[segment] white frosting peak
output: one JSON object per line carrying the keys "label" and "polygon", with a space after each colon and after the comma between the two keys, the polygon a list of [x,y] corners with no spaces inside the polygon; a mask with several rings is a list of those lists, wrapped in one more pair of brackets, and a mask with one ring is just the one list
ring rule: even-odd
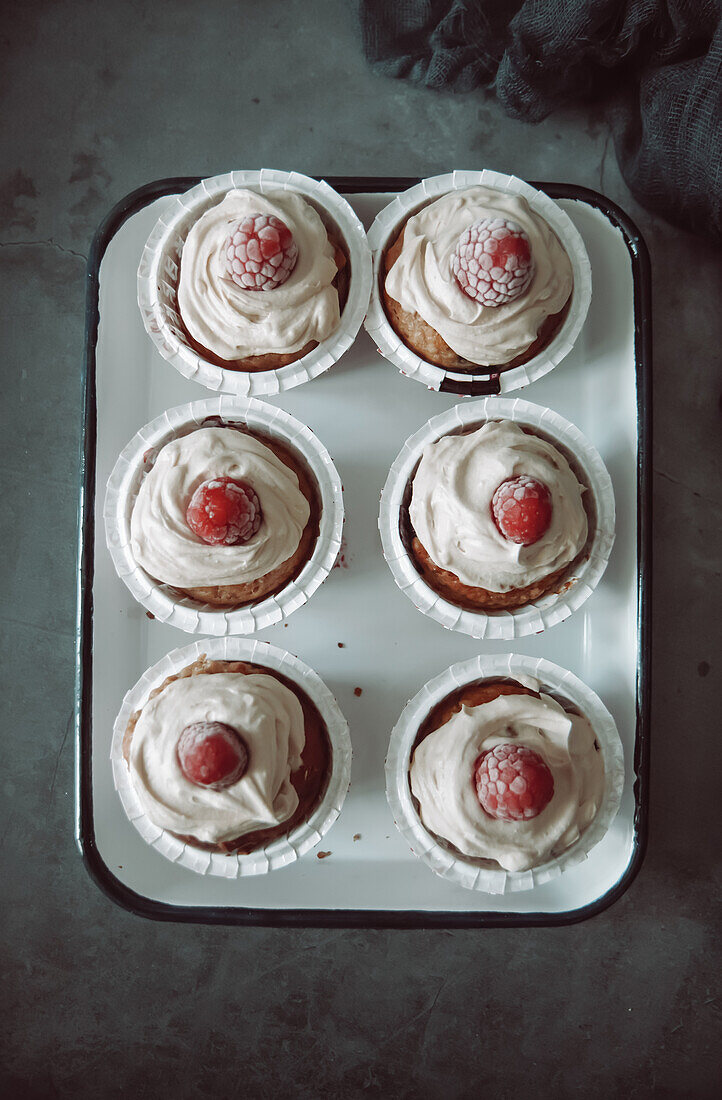
{"label": "white frosting peak", "polygon": [[[521,354],[535,341],[544,319],[562,309],[571,294],[573,283],[571,263],[563,247],[548,223],[532,209],[524,198],[482,186],[453,191],[424,207],[406,221],[402,251],[386,277],[385,291],[408,312],[419,314],[458,355],[477,365],[504,364]],[[459,237],[470,226],[482,219],[496,217],[516,222],[528,235],[534,266],[534,276],[526,292],[510,303],[494,307],[484,306],[462,292],[453,274],[451,262]]]}
{"label": "white frosting peak", "polygon": [[[530,869],[561,853],[574,843],[595,817],[603,798],[605,778],[602,755],[595,747],[595,734],[586,718],[565,712],[551,696],[505,695],[476,707],[463,706],[447,723],[426,737],[415,750],[410,771],[410,782],[424,826],[468,857],[493,860],[508,872]],[[526,746],[540,755],[551,771],[555,790],[549,803],[535,818],[521,821],[494,820],[480,806],[474,783],[474,764],[481,753],[506,742]]]}
{"label": "white frosting peak", "polygon": [[[129,762],[131,780],[144,812],[156,826],[212,844],[229,841],[257,829],[273,827],[290,818],[298,806],[298,797],[289,775],[300,766],[305,740],[303,710],[295,694],[272,675],[235,673],[198,674],[171,682],[143,707],[131,740]],[[191,722],[219,721],[235,728],[243,738],[249,751],[248,769],[239,781],[224,790],[207,789],[188,780],[180,769],[176,750],[181,731]]]}
{"label": "white frosting peak", "polygon": [[[206,211],[191,228],[184,244],[181,258],[178,303],[183,322],[194,339],[219,357],[231,361],[255,355],[288,353],[299,350],[311,341],[322,342],[340,322],[338,294],[332,283],[337,271],[332,247],[320,216],[305,199],[291,191],[274,192],[263,195],[249,190],[233,190],[217,205]],[[280,286],[265,292],[244,290],[228,277],[225,266],[224,245],[229,234],[243,218],[256,213],[274,215],[287,225],[298,248],[298,258],[290,277]]]}
{"label": "white frosting peak", "polygon": [[[457,576],[463,583],[495,592],[525,587],[570,563],[585,544],[587,533],[587,518],[582,502],[583,489],[563,455],[550,443],[509,421],[490,421],[469,434],[445,436],[425,448],[413,482],[409,516],[416,534],[435,564]],[[494,492],[503,481],[525,473],[548,487],[552,502],[552,514],[549,528],[536,543],[526,546],[507,541],[496,526],[490,509]]]}
{"label": "white frosting peak", "polygon": [[[183,588],[236,585],[259,579],[289,559],[296,550],[310,515],[309,503],[300,490],[296,474],[256,437],[232,428],[207,427],[169,441],[159,452],[154,465],[142,481],[131,517],[131,547],[136,561],[156,580]],[[231,546],[206,544],[194,533],[186,523],[186,508],[195,490],[205,481],[225,476],[250,482],[259,499],[263,518],[258,532],[246,544]]]}

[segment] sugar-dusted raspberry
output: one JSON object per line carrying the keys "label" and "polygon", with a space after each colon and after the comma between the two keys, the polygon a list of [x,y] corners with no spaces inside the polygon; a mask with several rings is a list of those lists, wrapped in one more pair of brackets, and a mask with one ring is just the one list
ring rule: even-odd
{"label": "sugar-dusted raspberry", "polygon": [[224,243],[223,254],[227,275],[241,288],[247,290],[272,290],[284,283],[291,273],[297,261],[298,249],[291,232],[281,220],[273,215],[256,213],[248,216],[236,225]]}
{"label": "sugar-dusted raspberry", "polygon": [[186,520],[191,530],[203,541],[209,544],[236,545],[247,543],[257,532],[262,521],[262,512],[258,496],[249,483],[227,477],[218,477],[202,483],[195,491],[187,507]]}
{"label": "sugar-dusted raspberry", "polygon": [[544,484],[527,475],[520,475],[501,483],[494,492],[491,505],[493,517],[500,532],[509,541],[523,545],[531,545],[540,539],[550,526],[552,512],[552,504],[550,492]]}
{"label": "sugar-dusted raspberry", "polygon": [[481,754],[475,762],[474,771],[474,781],[478,798],[483,810],[492,818],[503,821],[521,821],[537,817],[553,797],[554,781],[550,770],[539,754],[523,745],[505,743]]}
{"label": "sugar-dusted raspberry", "polygon": [[452,271],[462,291],[469,297],[483,305],[493,307],[507,304],[518,298],[528,289],[534,275],[534,266],[528,236],[516,222],[501,218],[485,218],[475,223],[461,234],[451,259]]}
{"label": "sugar-dusted raspberry", "polygon": [[182,772],[189,781],[198,785],[216,790],[224,789],[238,782],[247,771],[249,756],[247,746],[237,731],[229,725],[215,721],[197,721],[186,726],[182,731],[177,744],[178,761]]}

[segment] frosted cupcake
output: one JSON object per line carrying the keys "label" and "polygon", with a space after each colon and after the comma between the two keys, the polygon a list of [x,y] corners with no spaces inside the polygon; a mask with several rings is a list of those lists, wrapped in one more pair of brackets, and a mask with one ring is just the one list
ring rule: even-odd
{"label": "frosted cupcake", "polygon": [[486,170],[479,172],[455,172],[425,180],[397,198],[379,214],[369,232],[375,266],[375,287],[366,327],[382,353],[404,373],[435,389],[444,388],[460,393],[503,392],[528,383],[548,372],[569,353],[584,323],[591,296],[590,265],[580,235],[565,212],[545,194],[518,179]]}
{"label": "frosted cupcake", "polygon": [[117,571],[132,593],[154,617],[191,632],[217,634],[247,634],[279,621],[304,603],[327,576],[339,552],[343,519],[342,485],[329,454],[309,428],[281,410],[256,401],[224,396],[174,408],[141,429],[119,456],[108,482],[104,511],[107,543]]}
{"label": "frosted cupcake", "polygon": [[516,637],[538,632],[568,617],[591,593],[604,572],[614,539],[614,502],[611,482],[600,456],[576,428],[553,411],[523,401],[490,399],[458,406],[430,420],[406,442],[391,468],[381,498],[379,523],[384,555],[398,585],[420,610],[450,628],[479,637]]}
{"label": "frosted cupcake", "polygon": [[304,357],[338,329],[349,286],[348,256],[339,230],[325,225],[317,209],[301,195],[286,191],[271,191],[263,195],[249,189],[230,190],[220,203],[203,213],[189,231],[181,254],[178,288],[179,314],[191,346],[209,361],[227,369],[245,371],[275,370]]}
{"label": "frosted cupcake", "polygon": [[613,719],[596,694],[572,674],[542,659],[512,654],[498,654],[475,658],[454,666],[427,684],[407,705],[391,735],[386,765],[387,796],[397,825],[415,853],[448,881],[488,892],[529,889],[578,864],[604,836],[618,810],[624,779],[623,748]]}
{"label": "frosted cupcake", "polygon": [[604,762],[592,728],[586,717],[568,711],[549,695],[537,693],[517,683],[492,681],[460,688],[435,707],[420,729],[408,776],[424,827],[466,857],[487,860],[507,871],[526,871],[566,851],[588,828],[600,807],[605,786]]}
{"label": "frosted cupcake", "polygon": [[324,372],[351,346],[368,307],[371,281],[371,260],[364,228],[348,203],[327,184],[297,173],[262,169],[238,171],[207,179],[170,202],[147,240],[138,270],[138,300],[146,330],[163,357],[183,374],[212,389],[254,396],[289,389]]}
{"label": "frosted cupcake", "polygon": [[111,754],[113,781],[129,821],[147,844],[175,865],[202,874],[229,878],[263,874],[291,864],[315,847],[337,819],[349,786],[351,751],[348,725],[329,689],[311,668],[289,653],[264,642],[226,637],[202,640],[168,654],[144,673],[125,697],[114,724]]}
{"label": "frosted cupcake", "polygon": [[451,602],[470,609],[501,610],[523,606],[553,589],[587,544],[590,524],[584,499],[586,490],[573,471],[567,458],[552,442],[511,421],[500,420],[446,436],[425,447],[411,484],[408,511],[404,511],[405,531],[416,566],[429,585]]}
{"label": "frosted cupcake", "polygon": [[132,552],[137,562],[152,577],[196,601],[218,607],[236,607],[259,600],[278,591],[295,578],[309,558],[319,530],[319,493],[301,457],[281,442],[247,427],[218,421],[175,438],[147,456],[146,471],[133,506],[130,527]]}
{"label": "frosted cupcake", "polygon": [[203,657],[168,678],[151,693],[143,707],[131,715],[123,739],[123,754],[138,802],[150,822],[184,842],[208,851],[249,853],[289,833],[312,813],[322,798],[328,782],[331,753],[326,727],[315,705],[298,685],[269,667],[241,661],[210,661]]}

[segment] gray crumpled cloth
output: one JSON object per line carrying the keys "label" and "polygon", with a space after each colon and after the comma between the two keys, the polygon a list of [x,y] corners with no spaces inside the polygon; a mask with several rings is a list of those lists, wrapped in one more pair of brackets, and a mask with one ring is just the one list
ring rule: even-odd
{"label": "gray crumpled cloth", "polygon": [[638,201],[653,212],[692,231],[722,240],[722,0],[398,0],[360,0],[360,16],[365,54],[377,71],[438,89],[465,92],[478,88],[493,89],[507,112],[514,118],[536,123],[564,104],[603,101],[623,177]]}

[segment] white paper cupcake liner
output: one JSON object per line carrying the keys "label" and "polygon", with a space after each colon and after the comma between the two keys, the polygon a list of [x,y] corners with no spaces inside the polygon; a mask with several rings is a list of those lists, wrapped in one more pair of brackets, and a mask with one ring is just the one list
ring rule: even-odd
{"label": "white paper cupcake liner", "polygon": [[[304,383],[326,371],[351,347],[364,319],[370,295],[372,274],[371,256],[364,228],[350,205],[324,181],[317,181],[299,173],[264,169],[237,171],[206,179],[174,200],[155,225],[145,245],[138,270],[138,301],[145,328],[161,355],[183,375],[214,391],[223,391],[250,397],[282,392]],[[252,372],[229,370],[207,361],[190,347],[179,316],[176,288],[182,248],[190,228],[206,210],[220,202],[227,192],[236,188],[249,188],[263,194],[272,191],[287,190],[301,194],[329,214],[338,227],[348,249],[351,274],[348,297],[338,328],[312,351],[295,362],[275,370]]]}
{"label": "white paper cupcake liner", "polygon": [[[583,240],[568,215],[548,196],[516,177],[484,170],[479,171],[458,171],[426,179],[400,195],[378,214],[368,233],[368,240],[373,253],[373,288],[365,327],[381,354],[407,376],[434,390],[445,388],[461,395],[479,393],[478,386],[498,374],[500,392],[505,393],[521,388],[546,374],[562,361],[572,349],[584,324],[591,299],[591,267]],[[574,284],[569,310],[563,324],[548,345],[526,363],[509,369],[480,367],[473,371],[451,371],[429,363],[412,351],[398,336],[387,319],[380,294],[383,254],[407,217],[428,203],[451,191],[481,185],[525,198],[533,210],[545,219],[558,236],[568,255],[572,266]]]}
{"label": "white paper cupcake liner", "polygon": [[[114,725],[111,752],[113,779],[127,817],[146,842],[167,859],[199,874],[231,878],[264,874],[294,862],[317,845],[339,816],[350,783],[351,745],[348,725],[333,695],[315,671],[295,656],[266,642],[237,638],[201,639],[188,646],[174,650],[145,672],[132,689],[126,694]],[[331,746],[331,771],[327,789],[321,802],[308,819],[290,833],[247,855],[209,852],[181,841],[170,833],[153,824],[143,811],[131,782],[129,770],[122,751],[122,743],[131,715],[145,704],[151,691],[168,678],[205,655],[210,660],[246,661],[265,666],[286,676],[306,692],[317,708],[326,725]]]}
{"label": "white paper cupcake liner", "polygon": [[[344,512],[341,480],[330,455],[311,430],[284,410],[253,399],[244,399],[228,395],[206,399],[170,409],[140,429],[120,454],[108,480],[104,505],[106,541],[117,572],[135,598],[157,619],[188,632],[216,635],[249,634],[280,622],[305,603],[328,575],[340,551]],[[226,422],[240,422],[287,443],[305,459],[316,480],[320,497],[319,534],[310,557],[295,580],[288,583],[282,590],[251,605],[233,609],[213,607],[182,596],[170,586],[156,581],[136,561],[131,547],[130,528],[132,510],[144,473],[144,453],[196,428],[209,416],[219,416]]]}
{"label": "white paper cupcake liner", "polygon": [[[405,707],[391,735],[386,761],[387,798],[397,827],[416,855],[438,875],[465,888],[493,894],[501,894],[527,890],[551,880],[585,860],[589,852],[605,835],[619,808],[625,775],[622,744],[613,718],[596,694],[572,673],[542,658],[513,654],[496,654],[476,657],[452,666],[424,686]],[[440,841],[425,828],[413,803],[409,779],[411,755],[420,725],[435,705],[459,688],[482,679],[495,679],[509,677],[570,704],[588,719],[594,731],[603,757],[605,772],[605,794],[595,818],[579,839],[562,854],[528,871],[512,872],[479,866],[478,862],[462,856]]]}
{"label": "white paper cupcake liner", "polygon": [[[509,640],[537,633],[566,619],[589,597],[604,573],[615,539],[615,506],[611,479],[598,452],[575,426],[552,410],[518,399],[486,398],[457,406],[431,419],[406,442],[390,469],[381,497],[379,525],[384,556],[399,587],[419,610],[445,627],[480,639]],[[594,499],[596,513],[593,539],[583,560],[571,565],[559,583],[560,591],[548,593],[539,599],[513,610],[471,611],[447,601],[422,578],[402,541],[399,524],[404,493],[425,446],[458,429],[487,421],[506,419],[540,432],[571,452]]]}

